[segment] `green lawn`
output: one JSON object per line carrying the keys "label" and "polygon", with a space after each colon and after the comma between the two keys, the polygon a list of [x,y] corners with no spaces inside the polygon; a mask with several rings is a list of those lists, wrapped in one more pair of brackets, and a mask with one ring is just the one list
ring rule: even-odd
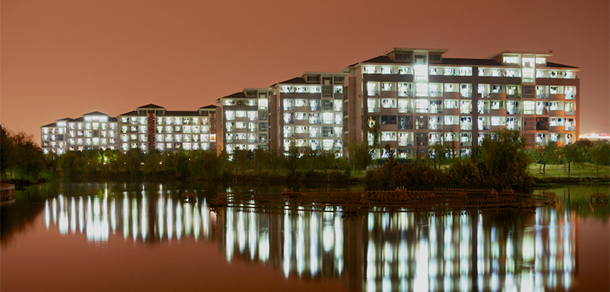
{"label": "green lawn", "polygon": [[[599,166],[599,176],[596,170],[596,165],[589,163],[585,163],[581,165],[571,165],[570,177],[576,177],[574,178],[585,177],[604,177],[610,175],[610,166]],[[546,175],[540,174],[540,164],[531,164],[529,168],[531,175],[538,178],[547,177],[568,177],[567,165],[559,164],[546,164]]]}

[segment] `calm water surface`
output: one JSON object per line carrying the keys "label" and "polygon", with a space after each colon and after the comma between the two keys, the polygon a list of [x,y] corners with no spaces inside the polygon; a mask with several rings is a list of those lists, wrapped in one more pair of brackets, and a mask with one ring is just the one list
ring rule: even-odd
{"label": "calm water surface", "polygon": [[[16,202],[1,208],[1,291],[8,291],[170,291],[504,291],[609,291],[609,208],[607,204],[592,204],[589,199],[592,194],[601,193],[610,194],[609,185],[582,185],[547,189],[557,194],[557,205],[530,212],[483,212],[458,210],[448,213],[438,213],[375,209],[363,214],[347,216],[339,211],[315,212],[292,205],[282,212],[261,208],[210,208],[210,198],[220,191],[259,192],[278,191],[283,188],[255,188],[172,184],[73,183],[37,186],[18,193]],[[181,196],[185,191],[198,197],[197,203],[182,203]]]}

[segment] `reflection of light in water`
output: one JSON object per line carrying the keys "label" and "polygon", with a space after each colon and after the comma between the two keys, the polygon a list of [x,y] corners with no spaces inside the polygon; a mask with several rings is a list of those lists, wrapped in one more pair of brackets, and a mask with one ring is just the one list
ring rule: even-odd
{"label": "reflection of light in water", "polygon": [[172,197],[168,197],[167,206],[167,211],[166,216],[167,220],[168,239],[171,240],[173,236],[173,229],[174,225],[173,220],[173,202],[171,198]]}
{"label": "reflection of light in water", "polygon": [[69,228],[69,221],[66,210],[65,210],[64,206],[64,202],[65,198],[64,197],[60,195],[58,198],[59,203],[58,226],[60,233],[61,234],[65,234],[68,232]]}
{"label": "reflection of light in water", "polygon": [[310,228],[310,238],[309,236],[310,244],[310,263],[311,275],[313,276],[317,275],[318,265],[318,249],[317,251],[318,243],[318,231],[317,218],[317,214],[318,213],[314,212],[311,214],[309,230]]}
{"label": "reflection of light in water", "polygon": [[334,220],[335,234],[334,232],[335,238],[335,260],[339,275],[342,275],[343,267],[343,226],[340,213],[334,213]]}
{"label": "reflection of light in water", "polygon": [[184,228],[185,236],[190,236],[191,232],[192,220],[191,216],[192,214],[192,204],[187,203],[183,203],[185,204],[182,204],[184,208],[184,220],[183,218],[184,224]]}
{"label": "reflection of light in water", "polygon": [[416,267],[414,283],[414,291],[428,291],[428,242],[422,237],[418,243],[416,247]]}
{"label": "reflection of light in water", "polygon": [[114,234],[116,231],[117,222],[116,211],[116,201],[113,197],[111,204],[111,216],[110,214],[111,222],[111,228]]}
{"label": "reflection of light in water", "polygon": [[389,276],[385,276],[383,279],[382,286],[383,291],[391,291],[391,281]]}
{"label": "reflection of light in water", "polygon": [[331,226],[327,225],[324,227],[323,236],[323,241],[324,251],[326,252],[330,252],[333,246],[333,231]]}
{"label": "reflection of light in water", "polygon": [[195,203],[194,207],[193,208],[193,233],[196,240],[199,238],[200,234],[200,228],[201,228],[200,224],[201,220],[198,207],[198,203]]}
{"label": "reflection of light in water", "polygon": [[49,229],[50,223],[50,215],[49,204],[49,200],[45,201],[44,216],[44,221],[47,229]]}
{"label": "reflection of light in water", "polygon": [[182,205],[179,203],[177,203],[176,208],[175,225],[176,223],[176,237],[179,241],[180,240],[182,233],[183,226],[182,225]]}
{"label": "reflection of light in water", "polygon": [[267,232],[263,232],[259,238],[260,242],[259,247],[259,258],[260,258],[262,262],[266,262],[268,260],[269,256],[270,245],[269,240],[269,233]]}
{"label": "reflection of light in water", "polygon": [[124,193],[123,202],[123,231],[124,239],[128,239],[127,238],[129,234],[129,223],[128,225],[129,219],[129,203],[127,195],[127,193]]}
{"label": "reflection of light in water", "polygon": [[[217,226],[215,213],[210,212],[205,198],[194,204],[178,201],[174,205],[170,195],[160,194],[158,198],[143,196],[138,192],[125,193],[122,200],[115,200],[113,195],[100,197],[56,197],[45,202],[44,219],[47,227],[55,223],[61,233],[83,231],[91,241],[107,241],[109,231],[122,230],[126,238],[150,240],[171,240],[175,232],[177,238],[212,239],[214,229],[219,230],[229,262],[236,256],[253,261],[268,262],[270,258],[276,259],[286,277],[295,272],[302,276],[324,277],[330,273],[335,277],[342,274],[345,262],[362,267],[359,287],[372,290],[403,289],[410,291],[419,288],[436,291],[470,291],[474,283],[482,291],[522,291],[569,288],[575,267],[576,234],[570,230],[577,224],[576,213],[547,209],[536,212],[535,225],[512,232],[495,223],[485,224],[486,216],[441,216],[437,214],[428,220],[406,212],[389,213],[373,212],[353,220],[363,220],[355,225],[346,223],[339,212],[311,212],[299,207],[296,212],[286,212],[280,215],[252,212],[246,208],[227,208],[220,212]],[[345,231],[352,235],[353,228],[360,229],[354,234],[361,234],[361,241],[356,247],[342,238]],[[358,262],[353,263],[353,255],[359,253]],[[350,252],[343,253],[344,243]]]}
{"label": "reflection of light in water", "polygon": [[142,192],[142,196],[143,194],[141,206],[141,210],[142,208],[141,217],[141,226],[142,240],[146,240],[148,233],[148,215],[147,217],[148,208],[145,206],[148,206],[147,202],[147,198],[143,190]]}
{"label": "reflection of light in water", "polygon": [[304,232],[303,220],[302,211],[299,211],[297,233],[297,239],[296,237],[297,243],[296,251],[297,267],[297,271],[300,276],[303,272],[304,266]]}
{"label": "reflection of light in water", "polygon": [[77,223],[76,218],[77,220],[76,211],[77,209],[74,197],[73,197],[71,198],[70,199],[71,203],[70,212],[70,228],[72,233],[76,233]]}
{"label": "reflection of light in water", "polygon": [[52,214],[53,224],[57,224],[57,199],[55,198],[53,198],[52,203]]}
{"label": "reflection of light in water", "polygon": [[138,227],[138,216],[137,218],[138,212],[138,207],[137,200],[134,198],[133,198],[131,203],[132,209],[132,236],[134,241],[136,240],[138,232],[139,232]]}
{"label": "reflection of light in water", "polygon": [[157,202],[157,227],[158,225],[157,231],[160,238],[163,238],[164,234],[164,216],[165,218],[164,209],[165,211],[164,204],[164,198],[162,194],[160,192]]}
{"label": "reflection of light in water", "polygon": [[[244,253],[243,252],[245,248],[246,239],[243,212],[239,212],[237,223],[237,227],[238,245],[240,253]],[[242,206],[244,205],[239,205]]]}
{"label": "reflection of light in water", "polygon": [[230,263],[232,257],[234,242],[233,220],[233,208],[227,208],[226,213],[226,229],[227,227],[226,236],[226,249],[227,259]]}
{"label": "reflection of light in water", "polygon": [[[252,212],[251,212],[248,217],[249,217],[248,224],[248,242],[250,246],[250,256],[251,260],[254,260],[255,255],[257,246],[257,238],[256,231],[257,233],[256,219],[256,215]],[[250,204],[254,204],[254,200],[250,200]]]}
{"label": "reflection of light in water", "polygon": [[284,216],[284,235],[285,233],[283,256],[283,267],[285,276],[288,277],[290,270],[290,259],[292,251],[291,249],[292,247],[292,234],[290,218],[290,217],[287,211]]}

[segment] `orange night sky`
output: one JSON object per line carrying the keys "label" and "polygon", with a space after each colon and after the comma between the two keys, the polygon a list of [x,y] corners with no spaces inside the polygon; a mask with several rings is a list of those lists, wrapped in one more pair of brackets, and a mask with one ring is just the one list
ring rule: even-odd
{"label": "orange night sky", "polygon": [[307,71],[339,71],[348,65],[377,56],[395,47],[441,48],[450,50],[444,56],[459,58],[485,58],[504,50],[546,52],[552,50],[555,55],[548,61],[580,67],[581,93],[581,132],[610,132],[609,55],[609,0],[558,0],[368,1],[361,0],[343,1],[295,1],[263,0],[259,1],[129,0],[2,0],[1,8],[1,123],[13,130],[33,134],[36,142],[40,143],[40,126],[65,117],[78,117],[85,113],[99,111],[115,116],[152,102],[172,110],[193,110],[212,103],[218,98],[249,87],[263,87],[298,76]]}

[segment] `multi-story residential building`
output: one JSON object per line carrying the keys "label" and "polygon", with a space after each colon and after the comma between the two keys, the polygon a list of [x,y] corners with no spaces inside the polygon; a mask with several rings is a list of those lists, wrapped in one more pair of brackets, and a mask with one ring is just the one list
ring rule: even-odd
{"label": "multi-story residential building", "polygon": [[220,98],[216,101],[219,105],[218,111],[218,149],[232,155],[235,150],[253,151],[257,149],[269,150],[269,97],[272,91],[267,88],[247,88],[242,91]]}
{"label": "multi-story residential building", "polygon": [[205,150],[216,149],[216,124],[215,120],[216,106],[212,105],[200,108],[196,111],[169,111],[165,108],[154,104],[139,107],[134,111],[122,114],[117,117],[119,123],[118,128],[120,150],[125,151],[138,148],[145,152],[155,149],[162,151],[195,150]]}
{"label": "multi-story residential building", "polygon": [[65,118],[41,127],[42,151],[61,154],[68,150],[79,151],[93,149],[119,149],[123,151],[138,148],[145,152],[154,149],[165,151],[215,149],[231,154],[236,150],[276,149],[287,155],[291,148],[334,151],[342,156],[348,143],[365,143],[374,147],[376,157],[386,157],[392,152],[398,157],[413,157],[438,144],[449,145],[459,154],[467,154],[491,131],[504,128],[521,131],[530,147],[544,145],[550,141],[563,145],[573,143],[579,135],[579,80],[575,77],[580,68],[546,61],[553,53],[503,52],[486,59],[444,58],[447,50],[395,48],[383,55],[348,66],[342,73],[308,73],[273,85],[269,88],[250,88],[218,99],[219,109],[212,105],[193,111],[167,111],[164,107],[149,104],[114,118],[95,111],[77,119]]}
{"label": "multi-story residential building", "polygon": [[467,154],[491,130],[506,128],[522,131],[528,142],[528,146],[543,145],[549,141],[568,144],[578,137],[577,112],[579,97],[579,81],[574,74],[580,69],[546,61],[553,53],[502,52],[488,59],[470,59],[444,58],[443,54],[448,50],[395,48],[381,56],[351,65],[347,68],[350,72],[344,83],[345,107],[346,109],[344,132],[351,143],[367,142],[370,146],[378,145],[376,157],[389,155],[385,148],[389,147],[398,157],[414,157],[417,151],[423,154],[427,147],[440,143],[451,145],[462,154]]}
{"label": "multi-story residential building", "polygon": [[62,154],[68,151],[99,150],[111,149],[112,150],[117,149],[117,119],[110,117],[106,114],[98,112],[92,112],[75,119],[67,118],[58,120],[54,123],[46,125],[41,127],[41,145],[42,149],[45,154],[50,153]]}
{"label": "multi-story residential building", "polygon": [[292,146],[299,148],[308,147],[314,150],[337,151],[338,155],[342,155],[343,141],[343,80],[347,73],[318,73],[308,72],[301,76],[272,85],[273,93],[271,100],[270,128],[271,138],[271,146],[286,154]]}

